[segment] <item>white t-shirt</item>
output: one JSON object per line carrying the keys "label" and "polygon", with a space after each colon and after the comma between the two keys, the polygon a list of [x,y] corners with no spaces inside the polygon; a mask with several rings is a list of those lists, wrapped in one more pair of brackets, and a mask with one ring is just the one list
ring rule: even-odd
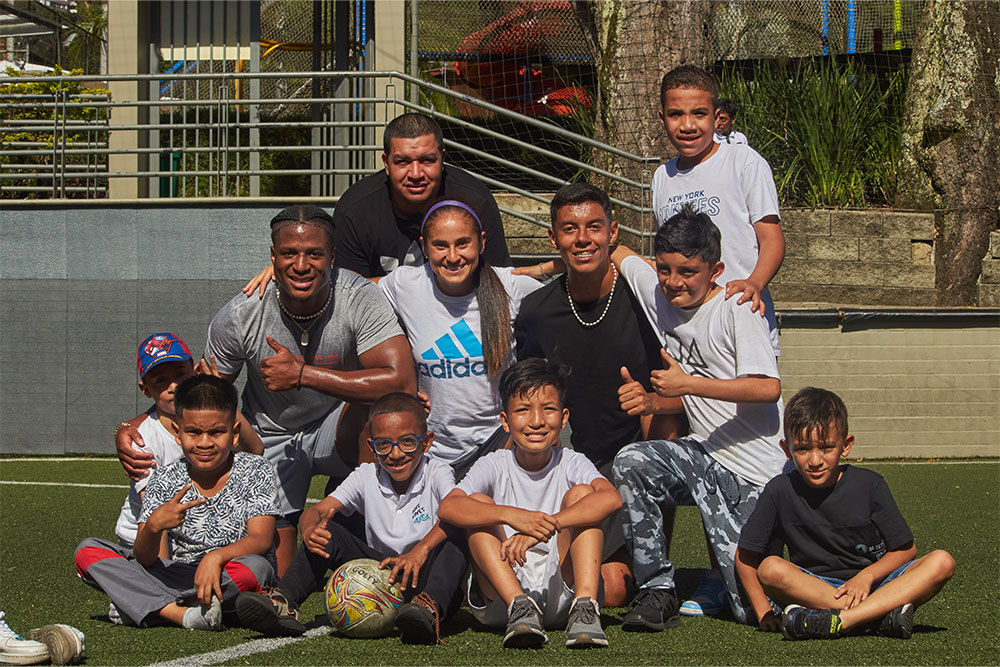
{"label": "white t-shirt", "polygon": [[[656,169],[652,179],[653,206],[658,226],[662,224],[686,203],[692,203],[696,210],[708,214],[721,232],[721,258],[725,266],[723,274],[717,281],[723,288],[729,281],[745,279],[751,274],[758,260],[759,246],[753,224],[767,216],[779,216],[777,192],[770,166],[754,149],[744,144],[718,144],[716,152],[704,162],[686,170],[678,170],[677,157]],[[766,309],[774,355],[779,354],[777,326],[770,292],[766,287],[761,296]]]}
{"label": "white t-shirt", "polygon": [[[643,306],[649,320],[668,352],[688,374],[719,379],[732,379],[753,375],[779,378],[776,360],[771,349],[769,333],[765,321],[751,311],[749,302],[737,307],[737,297],[727,299],[721,291],[697,308],[683,309],[670,305],[658,284],[656,271],[639,257],[629,257],[622,263],[621,273]],[[739,403],[685,395],[682,399],[690,424],[691,435],[697,437],[711,456],[723,466],[755,485],[762,486],[781,470],[785,459],[779,445],[782,427],[783,403],[780,397],[776,403]]]}
{"label": "white t-shirt", "polygon": [[[164,467],[183,457],[183,451],[173,435],[159,420],[154,409],[137,428],[145,444],[144,448],[132,447],[137,451],[142,451],[152,454],[157,467]],[[146,476],[137,480],[131,480],[129,493],[123,505],[115,527],[116,534],[120,541],[129,545],[134,544],[137,532],[137,526],[142,507],[142,501],[140,494],[149,482],[150,477]]]}
{"label": "white t-shirt", "polygon": [[745,135],[735,130],[731,130],[729,135],[723,135],[717,132],[714,135],[714,139],[715,143],[742,144],[748,144],[748,141]]}
{"label": "white t-shirt", "polygon": [[[479,307],[475,293],[456,297],[446,295],[437,288],[430,264],[419,267],[402,266],[381,280],[379,284],[399,318],[412,348],[420,390],[429,396],[432,404],[427,426],[436,435],[429,454],[444,461],[455,462],[469,455],[499,427],[500,404],[497,389],[499,374],[491,378],[487,372],[483,352]],[[491,267],[503,284],[509,296],[512,328],[524,297],[543,285],[531,277],[513,275],[513,269],[508,267]],[[503,368],[511,363],[515,337],[511,332],[511,352]]]}
{"label": "white t-shirt", "polygon": [[330,495],[343,505],[342,511],[346,516],[358,511],[365,519],[366,540],[369,546],[388,557],[402,554],[411,550],[436,525],[439,503],[454,487],[454,474],[450,465],[424,455],[405,494],[397,494],[393,488],[389,474],[376,463],[363,463],[350,474]]}
{"label": "white t-shirt", "polygon": [[[513,449],[495,451],[479,459],[457,487],[467,494],[481,493],[490,497],[498,504],[554,514],[560,511],[563,498],[572,486],[591,483],[598,478],[603,478],[591,461],[584,455],[557,445],[552,451],[552,457],[549,463],[539,471],[528,471],[522,468],[516,460]],[[546,551],[556,540],[536,545],[533,549]],[[516,531],[505,525],[506,536],[511,536]]]}

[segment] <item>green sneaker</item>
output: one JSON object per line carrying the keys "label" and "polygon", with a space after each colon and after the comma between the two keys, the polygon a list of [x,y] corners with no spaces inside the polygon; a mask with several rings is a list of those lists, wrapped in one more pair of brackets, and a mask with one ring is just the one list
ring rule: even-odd
{"label": "green sneaker", "polygon": [[571,648],[584,648],[607,647],[608,643],[606,636],[602,629],[598,603],[590,597],[580,597],[575,600],[570,610],[566,630],[566,647]]}
{"label": "green sneaker", "polygon": [[838,609],[808,609],[793,603],[785,608],[782,617],[782,631],[785,638],[792,640],[819,639],[835,639],[840,637],[841,620]]}

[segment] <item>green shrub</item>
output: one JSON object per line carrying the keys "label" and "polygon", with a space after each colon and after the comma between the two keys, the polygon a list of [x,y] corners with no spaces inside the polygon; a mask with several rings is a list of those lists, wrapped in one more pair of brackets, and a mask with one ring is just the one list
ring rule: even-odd
{"label": "green shrub", "polygon": [[787,68],[765,63],[758,67],[751,79],[734,69],[725,69],[720,76],[722,95],[733,99],[740,106],[738,128],[746,134],[750,143],[772,166],[782,204],[815,207],[854,207],[891,205],[895,195],[906,73],[897,69],[881,81],[877,74],[853,61],[841,63],[827,59],[804,61]]}
{"label": "green shrub", "polygon": [[[107,108],[95,106],[67,106],[63,107],[41,106],[41,103],[58,102],[65,98],[66,102],[87,104],[90,100],[86,96],[110,96],[110,91],[102,88],[85,88],[82,81],[56,81],[52,78],[66,74],[73,76],[83,74],[82,69],[65,72],[56,66],[53,72],[42,74],[24,74],[12,68],[7,69],[8,80],[0,82],[0,95],[25,95],[23,100],[4,100],[0,107],[0,146],[4,150],[25,150],[24,142],[43,143],[36,154],[28,155],[0,156],[0,165],[5,165],[2,173],[35,172],[52,169],[52,151],[57,138],[53,127],[59,127],[63,121],[85,121],[93,124],[93,129],[67,132],[64,137],[60,132],[60,143],[71,149],[74,143],[88,142],[106,145],[108,140],[107,121]],[[107,154],[65,155],[66,165],[89,165],[87,171],[92,174],[107,168]],[[67,169],[65,183],[68,187],[88,185],[107,187],[107,178],[73,176],[74,170]],[[14,183],[23,186],[48,187],[52,185],[52,180],[26,177],[15,181],[4,180],[3,184]],[[45,198],[53,194],[51,190],[45,192],[4,192],[1,196],[5,198]],[[12,127],[39,120],[47,121],[45,125],[22,129]],[[86,197],[87,193],[64,192],[65,197]],[[10,165],[26,165],[18,168]]]}

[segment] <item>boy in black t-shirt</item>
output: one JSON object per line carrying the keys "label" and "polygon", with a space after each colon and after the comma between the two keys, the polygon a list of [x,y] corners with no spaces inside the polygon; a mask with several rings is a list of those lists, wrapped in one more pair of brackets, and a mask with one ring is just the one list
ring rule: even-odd
{"label": "boy in black t-shirt", "polygon": [[[912,535],[896,505],[884,479],[873,471],[839,464],[839,458],[847,456],[855,439],[848,433],[846,408],[840,398],[828,391],[810,387],[799,391],[786,405],[782,448],[797,470],[775,477],[766,485],[749,520],[742,530],[736,557],[737,571],[763,631],[782,631],[787,639],[832,639],[856,630],[871,629],[890,637],[909,638],[912,631],[914,607],[930,600],[952,576],[956,564],[949,553],[938,549],[914,561],[916,549]],[[786,606],[779,623],[768,598]],[[788,546],[789,561],[771,553],[781,553],[782,546]]]}

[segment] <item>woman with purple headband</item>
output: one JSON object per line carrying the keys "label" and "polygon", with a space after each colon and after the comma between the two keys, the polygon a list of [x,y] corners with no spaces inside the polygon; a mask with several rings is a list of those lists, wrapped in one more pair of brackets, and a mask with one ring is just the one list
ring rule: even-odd
{"label": "woman with purple headband", "polygon": [[431,401],[427,427],[436,434],[429,454],[450,462],[459,481],[478,457],[504,446],[508,437],[499,424],[500,405],[497,390],[498,377],[513,361],[512,325],[523,298],[543,285],[531,277],[514,275],[510,267],[491,267],[482,257],[486,239],[477,215],[468,205],[455,199],[436,202],[424,216],[419,243],[427,261],[422,267],[400,266],[379,283],[397,314],[412,348],[420,389]]}

